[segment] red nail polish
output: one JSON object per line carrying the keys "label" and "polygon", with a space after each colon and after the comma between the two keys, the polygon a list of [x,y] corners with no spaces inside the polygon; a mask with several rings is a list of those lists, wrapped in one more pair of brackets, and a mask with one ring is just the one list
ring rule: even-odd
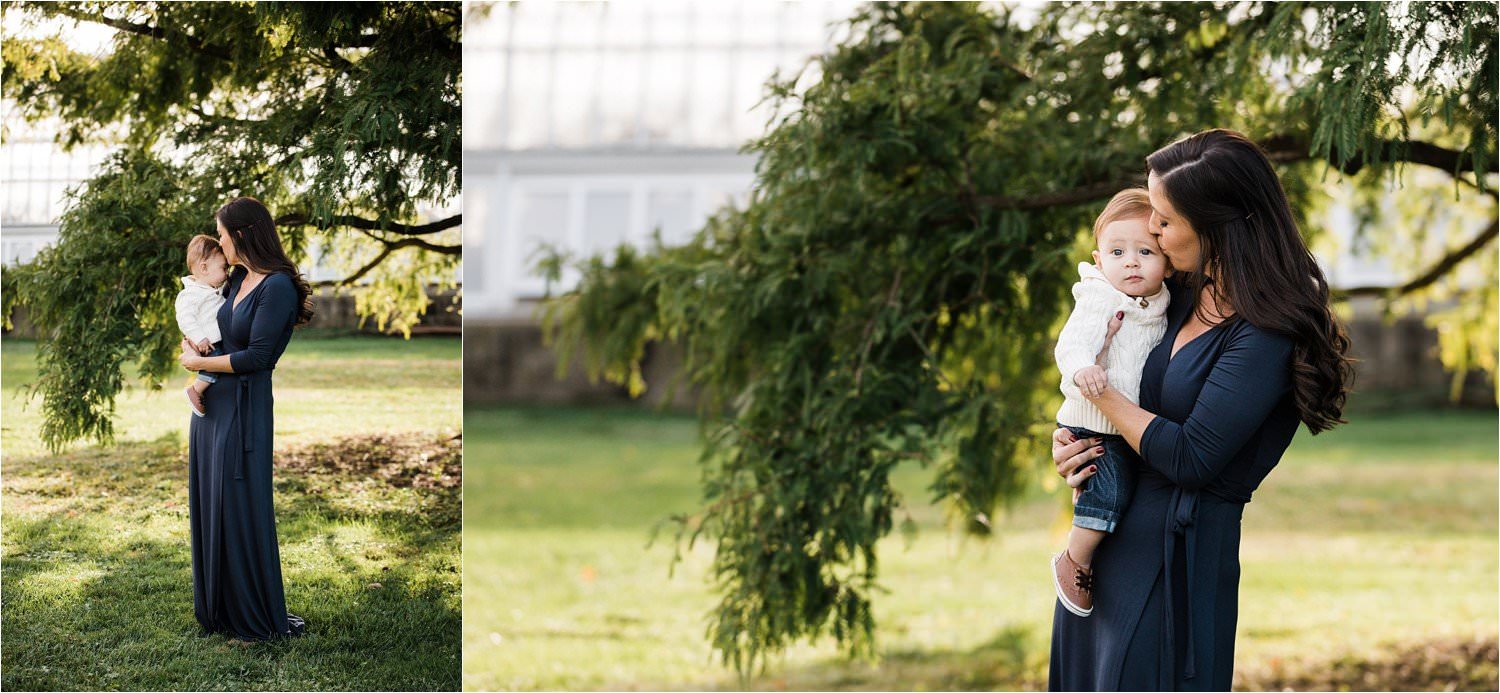
{"label": "red nail polish", "polygon": [[1095,448],[1095,452],[1102,454],[1104,453],[1104,448],[1101,446]]}
{"label": "red nail polish", "polygon": [[1124,315],[1123,311],[1117,311],[1116,316],[1117,319],[1123,319]]}
{"label": "red nail polish", "polygon": [[1088,469],[1088,471],[1092,472],[1096,472],[1097,470],[1097,466],[1095,465],[1091,465]]}

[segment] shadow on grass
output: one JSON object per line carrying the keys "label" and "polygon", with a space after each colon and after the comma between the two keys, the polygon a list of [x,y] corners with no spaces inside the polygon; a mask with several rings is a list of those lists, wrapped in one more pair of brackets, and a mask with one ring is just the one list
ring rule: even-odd
{"label": "shadow on grass", "polygon": [[[370,502],[338,507],[338,492],[311,498],[278,484],[283,572],[289,608],[310,621],[307,637],[239,648],[222,636],[200,637],[192,606],[191,562],[186,502],[186,460],[174,436],[156,441],[82,450],[54,457],[29,458],[5,462],[3,604],[7,641],[2,687],[9,690],[151,689],[160,690],[457,690],[460,679],[460,600],[458,523],[427,524],[409,503],[434,500],[345,479],[349,493],[371,494]],[[457,505],[457,487],[434,491],[454,497],[442,502]]]}

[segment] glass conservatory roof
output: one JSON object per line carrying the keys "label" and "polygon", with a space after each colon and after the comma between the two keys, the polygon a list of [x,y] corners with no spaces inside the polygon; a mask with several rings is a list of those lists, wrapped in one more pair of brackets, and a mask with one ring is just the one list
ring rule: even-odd
{"label": "glass conservatory roof", "polygon": [[645,3],[500,3],[474,6],[465,28],[465,143],[467,149],[552,150],[734,149],[764,131],[770,109],[760,105],[765,81],[779,70],[784,76],[793,74],[847,31],[843,21],[858,8],[854,2],[693,2],[665,1]]}

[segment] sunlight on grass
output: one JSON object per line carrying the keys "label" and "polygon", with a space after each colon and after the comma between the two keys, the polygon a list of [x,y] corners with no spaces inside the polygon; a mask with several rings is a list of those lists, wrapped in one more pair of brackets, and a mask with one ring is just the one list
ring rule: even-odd
{"label": "sunlight on grass", "polygon": [[[332,436],[371,432],[457,431],[462,418],[460,342],[456,338],[423,337],[408,341],[387,337],[302,338],[300,334],[292,340],[277,367],[274,378],[277,444],[306,444]],[[8,458],[46,453],[36,434],[41,424],[41,399],[29,399],[25,386],[36,380],[35,342],[7,339],[3,340],[3,424],[0,428],[0,443]],[[191,377],[185,372],[152,391],[139,380],[127,379],[127,387],[116,403],[116,442],[148,441],[176,431],[185,442],[191,414],[181,391]],[[90,440],[72,444],[69,449],[88,448]]]}
{"label": "sunlight on grass", "polygon": [[94,562],[74,562],[70,561],[67,566],[52,562],[56,567],[32,573],[15,585],[15,589],[27,594],[31,599],[40,602],[59,604],[79,601],[88,583],[103,576],[106,572]]}
{"label": "sunlight on grass", "polygon": [[[193,616],[187,498],[186,433],[189,417],[171,394],[132,389],[120,400],[117,445],[76,443],[57,455],[47,454],[36,439],[39,410],[17,411],[19,387],[34,375],[34,347],[27,342],[4,341],[4,479],[3,606],[5,617],[3,688],[10,690],[127,689],[164,690],[446,690],[459,686],[460,546],[458,515],[459,341],[455,339],[294,339],[276,374],[276,512],[288,609],[309,619],[309,636],[250,648],[231,647],[223,636],[200,638]],[[367,453],[351,466],[334,465],[350,449]],[[341,444],[348,435],[376,442]],[[418,372],[405,360],[413,354]]]}

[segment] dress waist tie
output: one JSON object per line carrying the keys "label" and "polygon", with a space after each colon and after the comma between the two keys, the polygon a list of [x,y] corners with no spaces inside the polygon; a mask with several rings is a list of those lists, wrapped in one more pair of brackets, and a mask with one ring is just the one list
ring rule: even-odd
{"label": "dress waist tie", "polygon": [[1165,620],[1165,640],[1162,652],[1161,690],[1176,690],[1176,647],[1175,592],[1173,564],[1178,537],[1181,536],[1186,550],[1186,584],[1180,586],[1184,593],[1186,631],[1186,660],[1183,675],[1185,679],[1193,679],[1196,675],[1194,639],[1193,632],[1191,587],[1195,584],[1196,518],[1198,503],[1198,492],[1176,487],[1173,492],[1165,529],[1163,563]]}
{"label": "dress waist tie", "polygon": [[238,386],[236,408],[236,416],[240,438],[240,452],[235,462],[234,479],[243,479],[244,460],[253,449],[253,435],[249,428],[247,416],[252,398],[252,378],[248,374],[237,377]]}

